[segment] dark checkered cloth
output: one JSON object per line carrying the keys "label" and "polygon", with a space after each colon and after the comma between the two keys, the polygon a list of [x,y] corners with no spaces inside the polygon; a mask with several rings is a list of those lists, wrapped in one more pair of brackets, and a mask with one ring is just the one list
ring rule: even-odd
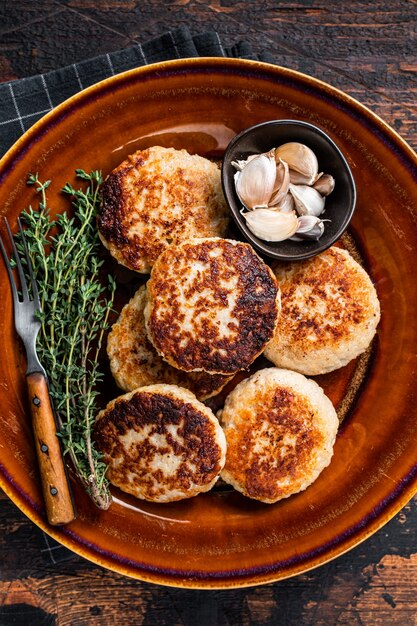
{"label": "dark checkered cloth", "polygon": [[[0,84],[0,156],[5,153],[21,135],[47,112],[77,92],[115,74],[134,68],[165,60],[195,57],[226,57],[245,58],[273,62],[271,55],[267,51],[254,54],[247,42],[240,42],[230,47],[224,47],[216,31],[192,36],[188,29],[184,27],[166,33],[155,39],[141,45],[107,54],[40,75]],[[42,540],[45,545],[41,552],[47,562],[54,564],[75,558],[74,554],[44,534]]]}
{"label": "dark checkered cloth", "polygon": [[204,56],[249,58],[272,62],[272,58],[266,51],[255,56],[247,43],[241,42],[231,47],[223,47],[217,32],[210,32],[192,36],[187,28],[183,27],[165,34],[144,44],[104,55],[78,63],[44,74],[0,84],[0,156],[18,139],[18,137],[46,113],[54,107],[77,92],[102,80],[120,72],[164,60]]}

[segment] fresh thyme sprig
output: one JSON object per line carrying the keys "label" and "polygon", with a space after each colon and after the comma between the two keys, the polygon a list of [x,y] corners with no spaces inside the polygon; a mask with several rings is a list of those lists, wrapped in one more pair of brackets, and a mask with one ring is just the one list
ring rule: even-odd
{"label": "fresh thyme sprig", "polygon": [[116,285],[112,277],[108,276],[106,285],[102,283],[100,269],[103,263],[100,257],[100,244],[96,224],[96,214],[102,177],[100,172],[94,171],[89,174],[82,170],[76,170],[77,177],[89,183],[86,189],[76,189],[67,183],[62,191],[72,199],[73,212],[69,216],[66,211],[52,219],[47,203],[46,191],[51,181],[42,183],[36,174],[29,175],[28,184],[36,186],[36,192],[40,194],[39,209],[35,210],[30,207],[22,215],[27,243],[39,290],[42,309],[40,314],[41,330],[38,336],[37,352],[49,376],[51,396],[61,425],[59,434],[64,444],[64,452],[71,457],[76,473],[96,505],[105,510],[112,503],[105,474],[106,467],[92,442],[92,427],[98,408],[97,398],[99,393],[97,387],[104,375],[99,370],[98,359],[113,302]]}

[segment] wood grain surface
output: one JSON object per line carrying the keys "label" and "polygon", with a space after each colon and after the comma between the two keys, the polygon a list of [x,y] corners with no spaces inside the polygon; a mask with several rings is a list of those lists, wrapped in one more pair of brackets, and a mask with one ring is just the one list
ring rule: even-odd
{"label": "wood grain surface", "polygon": [[[417,4],[415,0],[370,0],[330,3],[324,0],[292,0],[277,2],[270,0],[148,0],[0,0],[0,81],[24,77],[147,40],[175,27],[187,25],[194,35],[210,28],[217,30],[224,45],[231,45],[240,40],[248,41],[256,53],[267,48],[279,64],[302,71],[338,87],[367,105],[400,133],[415,150],[417,146]],[[0,625],[104,625],[228,625],[273,624],[289,626],[368,625],[417,625],[417,499],[411,502],[388,525],[355,549],[318,569],[286,581],[250,589],[206,592],[171,589],[134,581],[96,566],[75,555],[55,564],[41,531],[25,518],[4,494],[0,494]]]}

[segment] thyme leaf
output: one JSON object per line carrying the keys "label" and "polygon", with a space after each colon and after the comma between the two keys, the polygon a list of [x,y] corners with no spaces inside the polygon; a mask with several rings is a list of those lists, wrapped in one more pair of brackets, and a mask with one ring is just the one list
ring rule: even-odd
{"label": "thyme leaf", "polygon": [[113,278],[108,276],[106,285],[101,280],[102,260],[100,256],[101,246],[96,227],[96,215],[102,178],[101,173],[95,170],[89,174],[82,170],[76,170],[77,177],[86,182],[87,188],[77,189],[67,183],[61,191],[70,197],[73,209],[70,215],[65,211],[53,219],[47,204],[46,191],[52,181],[41,182],[37,174],[30,174],[27,183],[34,186],[39,197],[39,209],[30,208],[22,214],[28,248],[38,286],[42,310],[39,315],[41,327],[37,343],[38,356],[48,374],[51,394],[60,425],[59,435],[63,441],[64,453],[70,456],[77,476],[96,505],[106,510],[111,502],[105,465],[92,440],[92,432],[95,416],[98,411],[98,386],[103,377],[98,360],[113,303],[116,286]]}

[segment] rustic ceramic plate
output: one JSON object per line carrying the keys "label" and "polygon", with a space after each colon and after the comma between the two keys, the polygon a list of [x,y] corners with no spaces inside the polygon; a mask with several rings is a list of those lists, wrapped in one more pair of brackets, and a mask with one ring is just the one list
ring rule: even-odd
{"label": "rustic ceramic plate", "polygon": [[66,205],[57,191],[70,179],[75,168],[110,170],[133,150],[154,144],[184,148],[212,157],[220,156],[232,137],[246,127],[269,119],[289,118],[309,121],[326,131],[346,155],[357,185],[357,207],[351,227],[350,247],[356,246],[377,288],[382,307],[382,317],[373,351],[339,371],[318,379],[335,404],[343,421],[331,464],[308,490],[273,506],[255,503],[232,491],[220,490],[172,505],[148,505],[117,493],[115,502],[107,513],[96,510],[78,486],[75,490],[79,518],[66,528],[51,528],[46,523],[36,469],[24,383],[24,356],[13,332],[11,299],[4,267],[0,265],[0,327],[2,356],[0,363],[0,485],[30,519],[64,545],[87,558],[112,570],[148,581],[177,586],[204,588],[236,587],[268,582],[295,575],[330,560],[368,537],[390,519],[417,490],[417,406],[415,381],[417,374],[417,285],[415,267],[417,255],[416,156],[403,140],[381,120],[351,98],[321,82],[289,70],[260,63],[228,59],[195,59],[158,64],[110,78],[65,102],[30,129],[4,157],[0,165],[0,207],[14,225],[18,214],[33,201],[33,190],[24,185],[28,172],[38,171],[42,179],[53,178],[50,200],[57,211]]}

